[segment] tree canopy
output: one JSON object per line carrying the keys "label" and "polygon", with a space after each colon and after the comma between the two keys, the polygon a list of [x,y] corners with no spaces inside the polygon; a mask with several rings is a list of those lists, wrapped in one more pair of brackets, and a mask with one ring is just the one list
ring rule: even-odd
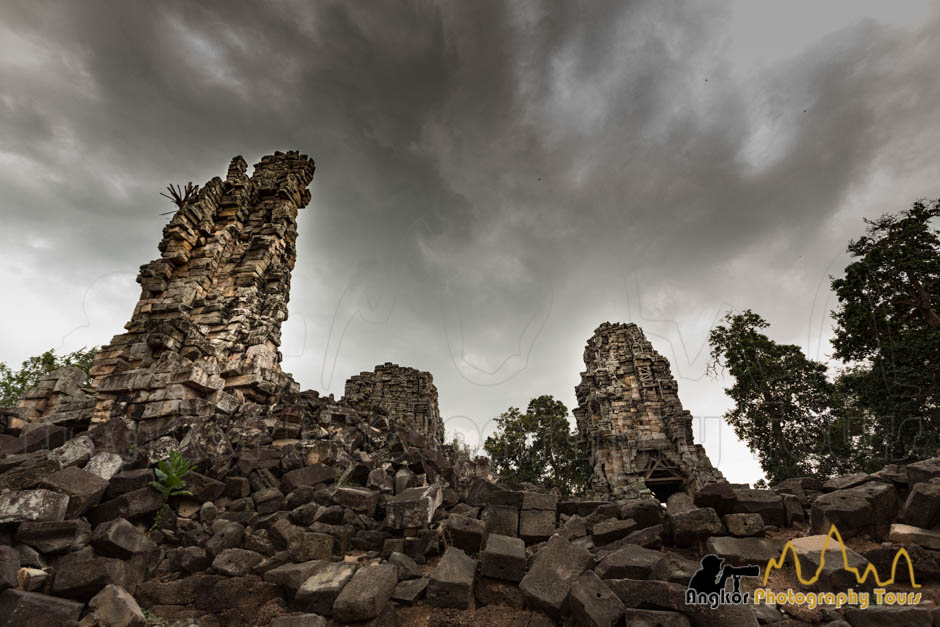
{"label": "tree canopy", "polygon": [[486,439],[483,447],[491,459],[494,469],[502,478],[539,484],[549,488],[556,487],[564,494],[580,494],[587,488],[591,475],[588,454],[576,432],[572,432],[565,405],[551,396],[543,395],[531,400],[525,413],[512,406],[496,418],[497,432]]}
{"label": "tree canopy", "polygon": [[832,314],[835,321],[834,356],[851,365],[839,379],[843,397],[872,425],[881,457],[890,463],[900,463],[934,455],[937,448],[940,423],[940,261],[940,200],[930,203],[918,202],[908,211],[867,221],[867,234],[849,243],[848,250],[854,260],[847,266],[844,276],[831,281],[840,306]]}
{"label": "tree canopy", "polygon": [[727,314],[724,325],[715,326],[710,335],[711,354],[714,367],[725,368],[735,381],[733,386],[725,390],[736,406],[724,416],[737,435],[757,454],[763,469],[772,483],[791,476],[811,474],[819,443],[823,441],[828,419],[828,403],[832,386],[826,378],[826,365],[807,359],[798,346],[776,343],[761,331],[769,326],[765,320],[749,310],[739,314]]}
{"label": "tree canopy", "polygon": [[832,315],[835,325],[832,343],[837,374],[828,378],[826,364],[809,360],[798,346],[776,343],[764,332],[770,325],[755,312],[729,313],[709,335],[713,370],[725,369],[735,380],[726,391],[736,404],[724,417],[756,455],[772,484],[786,477],[809,474],[825,475],[878,469],[888,463],[903,463],[936,455],[940,422],[940,236],[937,225],[940,214],[940,201],[915,203],[910,210],[866,221],[866,234],[847,246],[852,260],[841,277],[830,280],[839,305]]}

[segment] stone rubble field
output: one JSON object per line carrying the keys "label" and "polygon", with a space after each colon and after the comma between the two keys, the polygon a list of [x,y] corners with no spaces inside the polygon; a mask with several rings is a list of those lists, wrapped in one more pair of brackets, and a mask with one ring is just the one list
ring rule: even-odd
{"label": "stone rubble field", "polygon": [[[874,563],[885,578],[898,547],[909,550],[919,582],[928,586],[940,577],[940,458],[832,480],[790,479],[768,491],[713,482],[692,498],[679,492],[664,506],[652,498],[615,501],[568,500],[526,485],[499,486],[486,478],[485,468],[376,412],[324,398],[308,398],[299,406],[303,421],[329,416],[318,438],[287,443],[275,440],[277,425],[259,437],[260,446],[201,460],[199,469],[186,477],[193,497],[175,497],[156,529],[147,533],[163,501],[151,487],[153,462],[163,454],[158,445],[130,447],[127,427],[117,418],[88,432],[69,434],[64,427],[40,426],[22,433],[6,430],[0,442],[0,625],[258,625],[394,624],[466,625],[485,619],[497,624],[658,625],[930,625],[938,612],[929,601],[917,608],[823,611],[799,618],[770,607],[722,607],[716,610],[685,605],[684,591],[702,553],[716,553],[732,564],[759,563],[779,555],[786,529],[806,564],[819,564],[820,543],[812,541],[835,524],[848,543],[865,540],[871,547],[860,554],[849,550],[852,566]],[[847,585],[844,569],[827,566],[818,585],[834,589]]]}

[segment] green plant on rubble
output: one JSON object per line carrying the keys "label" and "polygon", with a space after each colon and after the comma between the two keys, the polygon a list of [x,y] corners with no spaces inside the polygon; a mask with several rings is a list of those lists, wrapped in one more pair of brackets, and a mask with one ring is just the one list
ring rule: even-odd
{"label": "green plant on rubble", "polygon": [[167,507],[169,499],[174,496],[192,496],[192,492],[187,489],[187,483],[183,478],[193,470],[196,466],[187,460],[177,451],[172,451],[168,459],[160,461],[154,470],[157,480],[149,482],[150,486],[162,495],[162,504],[156,515],[150,530],[155,529],[160,523]]}

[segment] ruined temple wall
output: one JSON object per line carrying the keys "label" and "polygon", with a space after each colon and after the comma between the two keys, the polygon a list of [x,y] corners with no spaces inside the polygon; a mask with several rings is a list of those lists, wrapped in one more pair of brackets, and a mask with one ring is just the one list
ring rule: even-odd
{"label": "ruined temple wall", "polygon": [[[278,153],[262,158],[249,177],[244,158],[233,158],[225,180],[213,178],[181,206],[164,229],[159,248],[161,256],[140,268],[141,296],[123,333],[116,336],[97,354],[91,369],[94,404],[91,420],[97,424],[117,415],[135,424],[141,441],[154,439],[174,430],[182,417],[195,422],[220,412],[229,413],[246,400],[269,405],[288,392],[297,392],[300,388],[280,367],[281,324],[286,320],[291,274],[296,258],[296,213],[310,202],[309,186],[314,173],[314,161],[296,152]],[[39,392],[28,394],[21,409],[28,420],[56,421],[56,404]]]}
{"label": "ruined temple wall", "polygon": [[438,393],[430,373],[389,363],[375,367],[374,372],[363,372],[346,380],[343,400],[360,406],[381,409],[391,417],[402,421],[412,429],[429,437],[432,442],[439,444],[444,441],[444,428],[438,405]]}
{"label": "ruined temple wall", "polygon": [[677,394],[678,386],[671,373],[668,361],[656,352],[637,325],[603,323],[588,342],[583,353],[586,369],[576,390],[578,405],[574,412],[581,434],[590,442],[594,472],[592,486],[595,491],[620,496],[631,496],[648,493],[646,479],[652,468],[664,468],[679,477],[687,489],[694,490],[722,476],[713,468],[702,447],[694,444],[691,426],[691,414],[683,409]]}
{"label": "ruined temple wall", "polygon": [[[263,158],[250,176],[244,159],[235,156],[224,179],[213,178],[191,196],[187,194],[163,230],[159,258],[141,266],[137,279],[142,291],[124,331],[96,354],[87,383],[81,372],[65,368],[47,376],[7,414],[17,430],[39,422],[83,429],[109,423],[109,428],[123,429],[156,460],[168,450],[188,449],[190,458],[223,457],[235,447],[256,446],[271,432],[283,446],[356,420],[358,408],[322,399],[313,391],[302,393],[290,375],[281,371],[281,324],[286,320],[291,273],[296,260],[297,214],[312,198],[307,188],[314,174],[314,161],[296,152],[278,153]],[[407,428],[421,447],[437,447],[445,438],[436,389],[431,374],[387,363],[351,379],[346,386],[346,400],[368,411],[378,410]],[[372,427],[381,430],[382,416]]]}

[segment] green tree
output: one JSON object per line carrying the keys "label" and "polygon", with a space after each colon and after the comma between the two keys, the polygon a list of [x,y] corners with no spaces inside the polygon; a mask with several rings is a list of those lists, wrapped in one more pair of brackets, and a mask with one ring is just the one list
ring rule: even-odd
{"label": "green tree", "polygon": [[741,313],[728,313],[724,319],[725,324],[716,326],[710,333],[711,360],[710,369],[714,372],[725,369],[734,379],[734,385],[725,391],[736,405],[724,416],[737,435],[757,456],[771,484],[789,477],[816,473],[821,456],[828,455],[828,434],[831,424],[828,405],[833,388],[826,376],[826,365],[807,359],[798,346],[775,343],[762,331],[770,325],[750,309]]}
{"label": "green tree", "polygon": [[836,324],[833,342],[835,357],[852,365],[838,380],[841,398],[857,412],[856,421],[864,425],[877,448],[876,463],[901,463],[935,455],[940,425],[940,271],[940,232],[936,226],[940,215],[940,200],[929,203],[916,202],[910,210],[866,221],[866,234],[848,245],[848,251],[853,259],[843,277],[832,279],[831,286],[838,299],[838,308],[832,314]]}
{"label": "green tree", "polygon": [[549,488],[558,487],[564,494],[577,494],[585,491],[591,476],[591,470],[586,452],[577,433],[571,431],[567,407],[550,396],[544,395],[531,400],[525,413],[512,406],[496,418],[497,432],[485,440],[484,449],[490,457],[495,471],[506,479],[536,483]]}
{"label": "green tree", "polygon": [[31,357],[22,362],[20,369],[15,371],[11,369],[4,363],[0,361],[0,407],[13,406],[24,394],[37,385],[42,377],[56,369],[65,366],[71,366],[79,368],[87,375],[96,352],[96,348],[87,349],[83,348],[63,356],[57,356],[52,348],[40,355]]}

